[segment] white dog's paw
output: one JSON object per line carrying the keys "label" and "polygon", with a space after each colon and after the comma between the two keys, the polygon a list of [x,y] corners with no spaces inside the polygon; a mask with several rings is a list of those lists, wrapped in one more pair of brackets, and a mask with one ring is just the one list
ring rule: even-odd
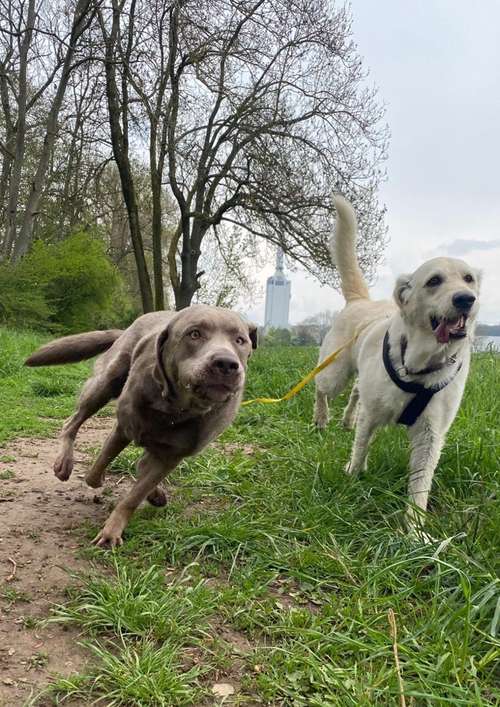
{"label": "white dog's paw", "polygon": [[347,415],[344,415],[342,419],[342,425],[345,429],[350,431],[354,430],[354,429],[356,425],[356,416],[350,415],[351,414]]}
{"label": "white dog's paw", "polygon": [[350,476],[355,477],[359,474],[359,469],[353,466],[351,461],[349,461],[345,466],[344,470],[346,474]]}
{"label": "white dog's paw", "polygon": [[439,541],[426,532],[420,529],[411,529],[409,532],[410,537],[414,540],[420,544],[431,545],[429,544],[434,544]]}
{"label": "white dog's paw", "polygon": [[407,520],[407,536],[416,543],[428,545],[440,542],[424,530],[421,524],[419,524],[412,520]]}

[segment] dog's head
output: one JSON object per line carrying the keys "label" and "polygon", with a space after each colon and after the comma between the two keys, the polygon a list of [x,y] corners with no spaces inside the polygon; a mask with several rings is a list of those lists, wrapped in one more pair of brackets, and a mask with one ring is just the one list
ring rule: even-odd
{"label": "dog's head", "polygon": [[164,390],[181,398],[180,403],[188,405],[194,402],[202,405],[226,402],[243,389],[247,363],[251,353],[257,346],[257,327],[244,321],[238,314],[225,309],[201,305],[195,305],[177,313],[157,338],[156,351],[156,374]]}
{"label": "dog's head", "polygon": [[452,258],[436,258],[426,262],[410,275],[403,275],[398,278],[394,292],[394,297],[404,319],[409,325],[432,333],[440,345],[464,339],[472,329],[479,307],[478,299],[480,286],[481,273],[461,260]]}

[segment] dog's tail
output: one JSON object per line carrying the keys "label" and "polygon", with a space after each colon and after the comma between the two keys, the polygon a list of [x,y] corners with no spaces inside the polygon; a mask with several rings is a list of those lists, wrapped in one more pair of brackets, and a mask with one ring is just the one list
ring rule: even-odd
{"label": "dog's tail", "polygon": [[103,331],[95,331],[59,338],[43,346],[32,354],[24,363],[31,367],[74,363],[91,358],[109,349],[112,345],[122,334],[124,330],[107,330]]}
{"label": "dog's tail", "polygon": [[355,213],[350,202],[340,195],[334,195],[334,203],[337,213],[335,232],[330,240],[329,247],[332,261],[339,271],[342,292],[347,303],[357,299],[369,299],[369,292],[358,262],[356,253],[357,223]]}

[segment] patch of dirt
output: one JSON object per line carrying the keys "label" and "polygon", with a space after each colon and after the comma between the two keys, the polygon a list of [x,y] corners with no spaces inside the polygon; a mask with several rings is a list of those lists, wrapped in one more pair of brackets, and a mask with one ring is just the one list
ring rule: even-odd
{"label": "patch of dirt", "polygon": [[[195,707],[207,707],[215,705],[244,705],[249,707],[255,705],[262,704],[262,701],[253,696],[247,687],[243,687],[244,680],[253,677],[248,674],[248,668],[244,660],[252,655],[257,647],[256,642],[252,643],[245,635],[235,630],[223,622],[212,621],[211,626],[212,639],[214,650],[220,654],[220,645],[217,649],[215,644],[222,644],[224,650],[225,658],[218,667],[207,676],[202,678],[202,682],[209,692],[218,685],[229,685],[234,692],[226,695],[222,701],[217,697],[207,697]],[[198,664],[203,664],[204,659],[202,650],[194,648],[185,652],[186,664],[186,669]],[[254,665],[254,673],[256,674],[262,670],[263,666]],[[209,649],[211,646],[210,639],[207,638]]]}
{"label": "patch of dirt", "polygon": [[10,707],[21,706],[30,695],[46,685],[54,674],[67,675],[85,666],[86,654],[78,645],[79,637],[76,630],[55,623],[43,628],[36,627],[36,620],[49,616],[52,604],[65,602],[65,589],[70,582],[67,571],[88,569],[88,563],[78,557],[78,551],[88,543],[88,539],[81,529],[83,522],[103,523],[116,497],[124,492],[126,484],[108,484],[105,494],[85,486],[83,473],[90,460],[89,449],[100,446],[112,428],[113,420],[109,418],[93,418],[80,432],[77,438],[74,471],[69,481],[62,483],[53,475],[52,466],[58,447],[58,439],[18,439],[0,450],[0,704]]}
{"label": "patch of dirt", "polygon": [[264,451],[263,448],[257,445],[248,443],[243,443],[229,442],[225,443],[221,442],[213,442],[210,446],[227,455],[233,455],[239,453],[243,454],[245,456],[253,456],[257,453]]}

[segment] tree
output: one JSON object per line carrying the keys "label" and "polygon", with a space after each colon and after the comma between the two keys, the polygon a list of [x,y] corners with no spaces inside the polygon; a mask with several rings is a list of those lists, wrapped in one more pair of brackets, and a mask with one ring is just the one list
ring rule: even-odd
{"label": "tree", "polygon": [[277,328],[271,327],[266,333],[263,339],[263,344],[266,346],[285,346],[290,345],[291,341],[291,334],[290,330],[281,328]]}
{"label": "tree", "polygon": [[313,335],[318,343],[322,342],[325,336],[332,326],[335,318],[336,313],[330,310],[324,310],[304,319],[299,325],[308,329],[309,333]]}
{"label": "tree", "polygon": [[170,15],[170,90],[167,143],[169,183],[178,206],[179,218],[169,257],[170,273],[178,309],[188,305],[200,285],[199,261],[206,232],[221,223],[229,222],[282,247],[284,251],[324,281],[332,272],[326,245],[331,226],[330,194],[333,188],[347,194],[356,203],[363,238],[359,260],[368,271],[376,260],[384,234],[381,211],[376,204],[375,194],[386,146],[387,131],[380,124],[382,113],[376,102],[375,93],[362,87],[365,75],[350,36],[350,17],[347,8],[333,9],[322,0],[240,2],[236,0],[213,0],[204,3],[186,2],[174,5]]}
{"label": "tree", "polygon": [[126,73],[122,71],[120,85],[120,89],[117,78],[117,64],[120,57],[127,63],[129,62],[133,38],[133,23],[135,0],[132,0],[130,28],[124,44],[120,24],[120,20],[126,0],[112,0],[111,25],[107,26],[106,19],[103,11],[99,10],[98,14],[105,50],[104,60],[109,121],[113,153],[119,172],[124,200],[127,209],[130,232],[136,263],[143,308],[144,312],[152,311],[154,307],[150,278],[144,252],[135,185],[129,150],[129,90]]}
{"label": "tree", "polygon": [[[20,4],[5,0],[0,21],[0,35],[2,43],[2,56],[0,60],[2,105],[5,121],[8,148],[4,155],[3,171],[9,182],[6,227],[3,245],[4,256],[17,260],[27,252],[33,236],[33,226],[42,195],[58,131],[58,118],[74,63],[80,38],[91,22],[94,10],[92,0],[77,0],[72,12],[67,7],[61,22],[54,7],[44,15],[33,0]],[[18,224],[21,182],[27,144],[27,117],[30,111],[36,110],[43,96],[47,106],[43,130],[43,138],[37,158],[34,173],[29,176],[27,195],[19,229]],[[48,88],[56,85],[52,97],[48,98]],[[46,67],[47,54],[52,60]]]}
{"label": "tree", "polygon": [[[385,230],[375,196],[388,137],[374,91],[364,88],[365,74],[352,42],[349,10],[332,8],[325,0],[215,0],[175,2],[166,7],[162,0],[114,0],[112,27],[104,30],[108,36],[115,31],[117,48],[107,65],[120,73],[122,90],[112,112],[116,119],[120,107],[123,125],[134,126],[137,143],[147,148],[153,201],[152,236],[155,304],[162,303],[162,253],[160,192],[162,182],[167,185],[176,204],[178,218],[168,253],[169,273],[178,309],[188,305],[203,283],[200,264],[207,234],[225,221],[238,226],[253,236],[280,245],[293,258],[324,281],[331,278],[331,264],[325,245],[331,228],[331,189],[344,192],[356,203],[363,237],[359,260],[368,271],[375,264]],[[132,182],[125,179],[125,198]],[[112,21],[101,14],[101,24]]]}
{"label": "tree", "polygon": [[[376,195],[388,137],[375,91],[365,88],[366,76],[352,40],[350,10],[325,0],[178,0],[166,5],[163,0],[75,0],[42,3],[0,0],[0,215],[3,258],[20,259],[36,238],[59,240],[81,223],[106,224],[109,213],[103,182],[110,159],[116,164],[128,227],[121,231],[127,262],[133,258],[143,310],[164,307],[170,282],[178,309],[201,297],[231,303],[243,263],[232,240],[233,227],[239,228],[240,240],[258,250],[258,242],[281,246],[292,262],[300,263],[323,282],[336,283],[326,246],[332,225],[331,191],[339,190],[354,202],[360,222],[359,258],[368,278],[381,250],[385,231]],[[226,264],[224,282],[216,283],[219,263]],[[117,233],[105,235],[109,247]]]}
{"label": "tree", "polygon": [[217,228],[205,238],[203,251],[200,258],[200,265],[203,276],[200,280],[200,287],[194,295],[194,301],[224,307],[235,308],[242,299],[254,296],[259,287],[252,276],[252,271],[247,261],[251,257],[254,263],[260,261],[247,233],[238,228],[223,226]]}
{"label": "tree", "polygon": [[315,326],[302,323],[294,327],[293,330],[292,342],[294,345],[301,346],[316,345],[320,343],[317,330]]}

